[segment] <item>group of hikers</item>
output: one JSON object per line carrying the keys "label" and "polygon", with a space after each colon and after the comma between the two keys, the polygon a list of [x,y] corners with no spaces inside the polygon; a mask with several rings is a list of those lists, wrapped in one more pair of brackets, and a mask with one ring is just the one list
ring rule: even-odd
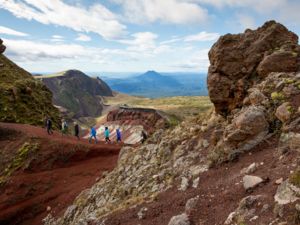
{"label": "group of hikers", "polygon": [[[94,126],[91,126],[90,132],[89,143],[91,143],[92,139],[94,139],[96,144],[98,140],[97,139],[97,132]],[[105,127],[104,134],[105,139],[105,143],[111,143],[110,136],[110,132],[108,128],[109,127]],[[122,140],[121,132],[119,128],[117,128],[116,131],[116,139],[117,143],[121,142]]]}
{"label": "group of hikers", "polygon": [[[97,135],[97,131],[95,127],[91,125],[90,130],[90,136],[88,140],[90,144],[92,140],[93,139],[94,139],[96,144],[98,142]],[[62,136],[68,134],[68,124],[66,120],[64,119],[63,118],[61,125],[61,134]],[[47,131],[48,134],[51,135],[53,134],[52,123],[52,121],[48,116],[45,123]],[[110,136],[110,131],[108,127],[105,127],[104,131],[105,143],[111,143]],[[78,141],[80,139],[79,130],[79,126],[77,122],[75,122],[74,125],[74,136],[77,137]],[[116,139],[117,143],[123,142],[122,141],[122,136],[121,131],[118,127],[116,130]],[[141,134],[141,142],[144,143],[144,142],[147,138],[147,135],[145,131],[142,131]]]}

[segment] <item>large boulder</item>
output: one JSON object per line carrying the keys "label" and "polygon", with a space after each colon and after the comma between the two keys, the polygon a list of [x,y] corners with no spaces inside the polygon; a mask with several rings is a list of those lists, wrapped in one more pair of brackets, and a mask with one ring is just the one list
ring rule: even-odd
{"label": "large boulder", "polygon": [[235,117],[230,125],[226,127],[225,132],[225,142],[232,147],[243,151],[247,151],[256,145],[267,135],[268,131],[269,125],[265,117],[264,109],[261,107],[252,106],[245,108],[239,113]]}
{"label": "large boulder", "polygon": [[298,67],[297,63],[298,57],[298,36],[282,25],[273,21],[269,21],[256,30],[246,30],[245,33],[233,35],[229,34],[223,36],[214,44],[209,53],[210,66],[207,80],[210,99],[214,104],[217,113],[226,116],[234,109],[242,106],[244,98],[247,94],[247,90],[252,87],[255,83],[260,82],[267,75],[271,72],[275,72],[288,71],[288,72],[297,71]]}
{"label": "large boulder", "polygon": [[3,42],[1,38],[0,40],[0,54],[2,54],[5,50],[6,48],[3,44]]}

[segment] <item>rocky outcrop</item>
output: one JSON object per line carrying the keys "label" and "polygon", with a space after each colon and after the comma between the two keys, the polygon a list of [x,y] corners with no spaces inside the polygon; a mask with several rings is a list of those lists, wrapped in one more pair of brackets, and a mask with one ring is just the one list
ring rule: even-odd
{"label": "rocky outcrop", "polygon": [[256,30],[246,30],[244,34],[233,35],[229,34],[221,37],[209,52],[209,56],[211,64],[209,69],[208,80],[208,87],[211,100],[214,104],[216,113],[226,119],[222,124],[215,124],[215,131],[220,131],[218,139],[213,141],[215,146],[210,153],[213,161],[218,163],[224,161],[236,159],[239,154],[243,152],[248,151],[266,139],[268,135],[283,129],[291,129],[290,123],[298,116],[297,110],[300,105],[300,77],[297,72],[300,64],[298,38],[295,34],[289,31],[282,25],[273,21],[266,23],[261,27]]}
{"label": "rocky outcrop", "polygon": [[[165,129],[168,125],[168,117],[162,112],[158,111],[154,109],[144,108],[121,107],[111,111],[107,114],[107,118],[97,127],[97,132],[103,135],[105,127],[108,127],[110,131],[110,136],[112,140],[116,140],[116,129],[120,129],[122,136],[122,141],[126,144],[136,144],[141,142],[142,138],[142,130],[149,136],[159,129]],[[90,136],[86,136],[87,139]]]}
{"label": "rocky outcrop", "polygon": [[142,125],[146,131],[150,134],[154,133],[157,129],[161,129],[166,127],[167,125],[167,116],[164,115],[163,112],[160,112],[154,109],[142,108],[141,108],[120,107],[120,109],[117,109],[109,112],[107,116],[107,122],[110,123],[116,123],[120,125]]}
{"label": "rocky outcrop", "polygon": [[6,47],[7,46],[3,45],[3,42],[1,38],[0,41],[0,54],[1,54],[5,51]]}
{"label": "rocky outcrop", "polygon": [[246,30],[245,33],[235,35],[229,34],[222,36],[213,46],[209,53],[210,64],[208,76],[208,85],[209,95],[216,108],[217,113],[227,116],[230,112],[236,108],[240,108],[247,93],[247,90],[255,84],[261,81],[271,72],[295,72],[298,68],[298,54],[299,52],[297,35],[289,31],[282,25],[273,21],[269,21],[256,30]]}
{"label": "rocky outcrop", "polygon": [[107,84],[98,77],[93,79],[80,71],[76,70],[70,70],[58,74],[43,76],[36,76],[36,78],[41,80],[53,93],[53,103],[58,106],[62,107],[68,111],[71,117],[77,118],[82,117],[93,117],[100,116],[103,109],[103,105],[102,96],[113,96],[112,91]]}
{"label": "rocky outcrop", "polygon": [[[52,95],[48,88],[39,81],[34,79],[31,74],[18,66],[2,54],[0,54],[0,121],[5,122],[10,122],[23,123],[43,126],[46,115],[52,119],[55,127],[58,127],[59,121],[59,112],[52,104]],[[0,40],[0,52],[5,51],[5,47]]]}
{"label": "rocky outcrop", "polygon": [[[210,113],[207,118],[197,119],[182,122],[178,127],[165,131],[159,130],[142,146],[135,148],[122,148],[117,168],[90,189],[81,193],[74,202],[71,213],[68,209],[65,215],[55,220],[48,216],[44,224],[77,224],[100,223],[105,216],[120,209],[127,209],[131,206],[143,202],[172,187],[172,192],[191,193],[189,189],[198,187],[203,189],[208,176],[203,179],[199,174],[213,172],[208,168],[217,164],[225,171],[236,171],[230,179],[232,183],[221,190],[217,185],[226,181],[221,177],[206,188],[216,187],[214,192],[221,192],[223,196],[229,195],[226,189],[233,186],[232,195],[237,196],[235,192],[241,194],[241,187],[244,194],[240,195],[238,208],[222,219],[215,219],[213,223],[209,223],[207,219],[205,224],[237,224],[246,221],[252,223],[277,224],[270,222],[277,215],[269,215],[270,201],[262,206],[262,201],[268,201],[276,195],[270,191],[269,170],[264,164],[264,159],[253,158],[260,161],[259,166],[254,164],[244,173],[252,173],[257,169],[257,175],[236,174],[240,169],[241,164],[222,163],[238,160],[241,153],[249,152],[239,159],[245,163],[243,167],[250,162],[244,159],[260,151],[268,151],[262,157],[271,157],[273,161],[268,161],[268,166],[283,172],[280,176],[273,177],[272,184],[280,177],[289,176],[292,167],[287,167],[283,162],[280,168],[276,168],[278,162],[276,154],[272,147],[276,148],[278,136],[281,132],[281,139],[294,141],[285,142],[287,148],[293,148],[294,154],[299,143],[300,117],[300,73],[298,73],[298,37],[280,24],[272,21],[253,31],[247,30],[244,34],[232,35],[225,35],[214,45],[209,54],[211,65],[209,69],[208,84],[210,97],[215,106],[215,112]],[[189,224],[193,220],[189,210],[175,212],[167,221],[171,224]],[[280,189],[275,200],[285,201],[290,195],[286,195],[286,187],[280,185]],[[200,195],[200,199],[206,198],[207,206],[211,208],[210,200],[216,196],[212,192],[208,195]],[[206,206],[197,203],[198,200],[193,200],[187,205],[201,207],[200,211],[207,210]],[[246,191],[260,192],[252,196],[245,196]],[[203,214],[200,216],[216,217],[215,211],[211,215]],[[299,185],[300,175],[295,178],[295,182]],[[225,205],[234,198],[229,197]],[[266,196],[259,194],[265,191]],[[269,149],[263,149],[266,144]],[[256,151],[250,152],[254,147]],[[280,160],[285,160],[283,155]]]}

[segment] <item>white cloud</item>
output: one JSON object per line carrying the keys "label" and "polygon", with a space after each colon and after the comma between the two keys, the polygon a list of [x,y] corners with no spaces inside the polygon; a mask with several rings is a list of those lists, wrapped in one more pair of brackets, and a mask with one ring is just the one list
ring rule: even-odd
{"label": "white cloud", "polygon": [[86,42],[91,41],[91,37],[88,36],[84,34],[78,34],[78,37],[76,39],[77,41],[81,41]]}
{"label": "white cloud", "polygon": [[172,66],[185,70],[189,70],[203,72],[207,72],[207,70],[209,65],[209,61],[208,56],[209,49],[201,49],[191,54],[191,56],[186,60],[182,62],[179,61],[175,64]]}
{"label": "white cloud", "polygon": [[162,54],[169,50],[167,45],[157,45],[154,43],[149,46],[145,46],[144,40],[150,40],[152,35],[148,34],[135,34],[133,40],[123,41],[129,44],[127,48],[103,48],[86,46],[78,44],[73,44],[58,42],[53,43],[27,40],[3,39],[7,48],[5,54],[18,64],[25,65],[29,65],[31,71],[57,71],[62,69],[75,68],[81,69],[82,67],[95,68],[94,70],[101,70],[103,65],[111,65],[112,70],[120,69],[121,71],[125,67],[119,68],[121,62],[124,64],[128,65],[133,61],[135,66],[138,66],[135,61],[139,60],[144,61],[140,63],[144,63],[147,62],[147,58]]}
{"label": "white cloud", "polygon": [[7,27],[1,26],[0,27],[0,34],[3,34],[15,36],[19,36],[24,37],[29,35],[26,33],[25,33],[18,31],[15,30]]}
{"label": "white cloud", "polygon": [[239,24],[242,29],[253,29],[257,27],[255,21],[256,20],[252,17],[248,15],[244,14],[237,14],[237,20],[236,20],[238,24]]}
{"label": "white cloud", "polygon": [[64,37],[60,35],[52,35],[52,38],[57,39],[64,39]]}
{"label": "white cloud", "polygon": [[152,22],[160,21],[166,23],[180,24],[195,23],[202,23],[206,21],[208,16],[207,10],[203,8],[197,4],[182,0],[110,0],[122,6],[124,13],[124,17],[128,20],[135,23],[139,23]]}
{"label": "white cloud", "polygon": [[278,9],[283,6],[287,4],[288,4],[288,0],[184,0],[193,3],[195,3],[211,5],[218,8],[228,7],[239,8],[243,8],[252,9],[258,12],[262,13],[271,12],[275,9]]}
{"label": "white cloud", "polygon": [[199,33],[194,35],[190,35],[184,38],[184,41],[188,42],[193,41],[213,41],[217,39],[220,35],[221,34],[215,33],[209,33],[205,31],[203,31]]}
{"label": "white cloud", "polygon": [[123,35],[126,28],[126,26],[120,23],[115,15],[109,10],[102,5],[98,3],[86,8],[83,6],[76,5],[76,6],[67,4],[60,0],[8,0],[0,0],[0,8],[4,9],[9,11],[17,17],[37,21],[43,24],[51,24],[70,28],[76,31],[85,32],[94,32],[106,39],[112,39],[117,38]]}
{"label": "white cloud", "polygon": [[49,40],[52,42],[64,42],[64,37],[60,35],[52,35],[51,39]]}
{"label": "white cloud", "polygon": [[150,32],[140,32],[138,33],[132,34],[132,39],[127,39],[119,40],[120,43],[128,45],[127,49],[129,52],[133,52],[137,53],[142,54],[145,56],[152,56],[156,54],[158,54],[169,51],[170,47],[165,44],[158,44],[156,41],[158,37],[158,35],[154,33]]}
{"label": "white cloud", "polygon": [[220,34],[216,33],[211,33],[204,31],[203,31],[196,34],[190,35],[188,35],[184,37],[178,37],[172,38],[169,40],[163,41],[159,44],[165,45],[163,44],[171,44],[179,42],[201,42],[210,41],[214,41],[220,37]]}

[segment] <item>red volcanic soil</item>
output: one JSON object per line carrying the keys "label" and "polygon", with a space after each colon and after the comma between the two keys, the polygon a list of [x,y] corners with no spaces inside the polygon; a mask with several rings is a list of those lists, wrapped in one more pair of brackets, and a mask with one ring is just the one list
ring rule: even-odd
{"label": "red volcanic soil", "polygon": [[[256,206],[256,213],[259,217],[259,222],[255,220],[251,222],[247,221],[247,225],[270,224],[270,218],[274,217],[273,209],[274,205],[274,196],[278,187],[274,182],[280,178],[288,178],[290,174],[290,170],[294,170],[297,162],[297,155],[296,151],[285,154],[281,160],[278,160],[279,156],[275,151],[277,144],[277,138],[271,138],[266,142],[259,145],[249,154],[245,154],[240,157],[238,161],[225,164],[216,168],[213,168],[201,174],[198,188],[190,188],[186,191],[178,191],[176,187],[170,189],[158,195],[153,202],[147,203],[121,211],[114,213],[106,218],[105,224],[110,225],[156,225],[160,224],[163,225],[168,224],[172,216],[178,215],[184,212],[187,200],[196,196],[200,197],[193,211],[190,216],[191,225],[223,225],[228,215],[237,208],[242,198],[251,195],[262,195],[263,199],[260,206]],[[241,182],[243,175],[239,173],[242,169],[254,162],[260,164],[257,170],[254,174],[263,178],[266,182],[253,190],[246,192]],[[143,219],[138,219],[138,213],[143,206],[148,209]],[[270,209],[262,214],[261,209],[264,204],[269,204]]]}
{"label": "red volcanic soil", "polygon": [[[86,140],[82,140],[78,141],[76,138],[69,136],[62,137],[60,133],[56,132],[53,135],[49,136],[44,129],[27,125],[0,123],[0,154],[2,158],[0,161],[1,164],[5,158],[12,158],[18,149],[22,146],[25,141],[30,142],[34,142],[39,144],[39,150],[31,159],[26,166],[16,171],[11,175],[6,183],[0,187],[0,224],[7,225],[11,224],[36,225],[40,225],[43,218],[50,212],[55,216],[61,215],[64,211],[74,200],[77,195],[83,190],[92,186],[97,180],[101,178],[104,171],[111,171],[117,163],[118,154],[121,147],[120,145],[107,145],[102,142],[95,144],[88,144]],[[3,170],[5,166],[1,165]]]}

